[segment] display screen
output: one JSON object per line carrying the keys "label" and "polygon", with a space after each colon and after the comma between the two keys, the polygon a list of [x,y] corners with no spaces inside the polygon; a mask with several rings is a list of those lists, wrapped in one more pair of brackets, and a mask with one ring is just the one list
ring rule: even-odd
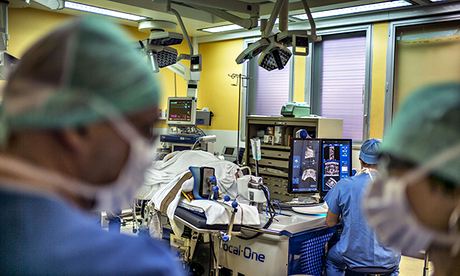
{"label": "display screen", "polygon": [[311,139],[303,140],[296,140],[293,140],[291,152],[290,181],[290,185],[289,192],[294,193],[311,193],[318,192],[318,184],[321,158],[320,155],[320,140]]}
{"label": "display screen", "polygon": [[226,147],[224,153],[226,155],[233,155],[233,154],[235,150],[235,148],[230,147]]}
{"label": "display screen", "polygon": [[189,99],[180,99],[178,100],[170,100],[169,103],[169,110],[168,121],[173,122],[191,122],[192,118],[193,106],[193,100]]}
{"label": "display screen", "polygon": [[351,140],[331,140],[323,139],[321,144],[322,156],[322,166],[321,170],[322,170],[321,180],[322,192],[326,192],[335,186],[340,179],[348,177],[351,175],[351,167],[352,149]]}

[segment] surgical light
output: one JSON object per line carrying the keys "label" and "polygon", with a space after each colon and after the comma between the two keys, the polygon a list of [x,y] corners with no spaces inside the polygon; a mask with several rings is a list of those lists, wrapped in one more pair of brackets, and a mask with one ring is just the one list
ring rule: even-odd
{"label": "surgical light", "polygon": [[287,63],[292,55],[292,52],[285,46],[278,43],[271,43],[261,54],[258,60],[259,66],[269,71],[276,69],[280,70],[284,68]]}
{"label": "surgical light", "polygon": [[236,62],[237,64],[241,64],[246,61],[259,55],[263,50],[267,48],[269,44],[269,40],[267,39],[262,39],[260,40],[255,42],[251,44],[236,58]]}
{"label": "surgical light", "polygon": [[171,47],[163,46],[149,46],[148,48],[147,46],[147,51],[153,53],[153,54],[156,59],[157,64],[159,68],[162,68],[176,63],[178,54],[177,50]]}
{"label": "surgical light", "polygon": [[163,46],[169,46],[179,44],[181,44],[183,40],[183,34],[172,31],[176,29],[176,23],[168,21],[160,20],[144,20],[139,22],[138,29],[140,31],[149,32],[149,38],[147,43],[150,45]]}
{"label": "surgical light", "polygon": [[127,20],[134,21],[138,21],[148,19],[145,17],[136,15],[107,9],[83,4],[70,1],[65,1],[64,3],[64,7],[68,9],[71,9],[86,12],[92,13],[109,16]]}
{"label": "surgical light", "polygon": [[150,45],[168,46],[173,45],[181,44],[183,40],[183,35],[179,33],[162,31],[160,32],[152,32],[149,37],[149,41]]}
{"label": "surgical light", "polygon": [[[374,11],[384,10],[388,9],[409,6],[413,5],[411,3],[403,0],[396,1],[391,1],[372,4],[343,8],[323,11],[321,11],[312,13],[313,18],[317,19],[318,18],[322,18],[336,16],[352,14]],[[292,16],[297,19],[304,20],[308,19],[306,14],[301,14]]]}

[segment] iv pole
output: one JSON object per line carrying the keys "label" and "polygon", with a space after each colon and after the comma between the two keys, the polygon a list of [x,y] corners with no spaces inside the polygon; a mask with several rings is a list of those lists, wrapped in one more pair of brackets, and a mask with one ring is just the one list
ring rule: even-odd
{"label": "iv pole", "polygon": [[247,88],[247,85],[243,85],[243,80],[247,80],[251,78],[247,76],[246,75],[233,73],[228,75],[231,79],[235,79],[236,77],[237,81],[231,85],[234,86],[238,86],[238,114],[237,125],[238,123],[237,130],[237,165],[241,165],[240,154],[240,139],[241,109],[241,101],[242,87]]}

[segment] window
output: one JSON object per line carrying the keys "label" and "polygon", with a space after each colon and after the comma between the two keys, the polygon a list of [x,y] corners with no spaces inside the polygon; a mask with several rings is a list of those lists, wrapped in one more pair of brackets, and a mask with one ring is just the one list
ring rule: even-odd
{"label": "window", "polygon": [[323,36],[323,41],[315,45],[314,55],[313,94],[313,109],[314,113],[330,118],[343,119],[343,137],[352,139],[355,141],[361,141],[365,139],[366,135],[365,119],[367,96],[366,98],[367,58],[367,43],[366,32],[355,32],[355,33],[336,35]]}
{"label": "window", "polygon": [[249,115],[264,115],[269,116],[271,115],[280,116],[280,112],[283,105],[290,101],[291,97],[290,94],[290,79],[291,67],[293,56],[291,58],[283,70],[278,70],[268,71],[259,66],[258,65],[257,57],[249,61],[249,75],[251,78],[249,82],[250,89],[249,96]]}
{"label": "window", "polygon": [[460,81],[460,21],[447,22],[412,26],[400,27],[396,29],[395,48],[394,92],[392,104],[395,112],[407,96],[419,88],[437,82],[456,81]]}

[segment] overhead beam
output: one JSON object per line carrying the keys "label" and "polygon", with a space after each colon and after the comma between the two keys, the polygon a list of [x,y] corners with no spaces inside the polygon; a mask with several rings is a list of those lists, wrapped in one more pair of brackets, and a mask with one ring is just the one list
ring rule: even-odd
{"label": "overhead beam", "polygon": [[[164,0],[111,0],[111,2],[115,2],[117,3],[155,11],[160,12],[168,13],[168,1]],[[211,14],[202,10],[198,10],[193,8],[178,4],[171,3],[171,8],[176,10],[185,18],[203,21],[209,23],[216,23],[216,18]]]}
{"label": "overhead beam", "polygon": [[235,15],[234,15],[222,10],[205,7],[196,7],[197,9],[201,9],[210,13],[225,20],[240,26],[246,29],[252,29],[258,26],[258,17],[245,18],[241,18]]}
{"label": "overhead beam", "polygon": [[223,10],[232,11],[241,13],[249,15],[255,15],[259,13],[259,5],[236,0],[231,1],[225,0],[174,0],[173,3],[182,3],[186,5],[199,6],[211,8],[217,8]]}
{"label": "overhead beam", "polygon": [[[426,7],[419,7],[408,9],[400,9],[392,11],[380,12],[358,15],[353,15],[336,18],[323,18],[315,20],[317,29],[334,28],[339,27],[374,23],[416,18],[439,15],[446,15],[456,13],[460,10],[460,2],[450,2],[443,5],[434,5]],[[260,31],[256,29],[256,30],[234,32],[225,34],[216,34],[198,37],[197,39],[198,43],[203,43],[228,40],[255,37],[260,37]],[[309,27],[306,21],[289,24],[290,30],[308,30]]]}

